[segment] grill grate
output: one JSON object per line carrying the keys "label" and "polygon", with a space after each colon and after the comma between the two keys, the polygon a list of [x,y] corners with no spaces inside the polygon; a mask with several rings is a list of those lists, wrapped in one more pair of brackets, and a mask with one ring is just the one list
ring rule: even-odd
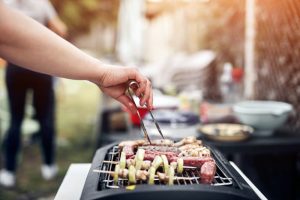
{"label": "grill grate", "polygon": [[[123,179],[119,178],[118,184],[114,184],[113,177],[109,174],[108,173],[100,176],[99,179],[100,186],[99,190],[106,189],[112,189],[125,187],[129,185],[128,179]],[[176,174],[176,176],[180,177],[184,177],[185,179],[176,180],[174,181],[174,185],[184,185],[201,184],[200,181],[201,177],[199,177],[199,173],[197,173],[197,171],[190,169],[192,170],[185,170],[183,174],[180,175]],[[233,185],[232,178],[228,177],[221,169],[216,162],[217,168],[216,174],[215,176],[212,184],[210,185],[219,186],[226,186]],[[119,161],[119,151],[118,146],[114,146],[114,147],[110,149],[105,158],[105,161]],[[111,162],[103,162],[99,167],[99,169],[106,171],[114,171],[115,164]],[[163,183],[157,178],[156,180],[155,178],[155,185],[166,185]],[[137,184],[147,184],[147,182],[145,181],[139,180],[138,179]]]}

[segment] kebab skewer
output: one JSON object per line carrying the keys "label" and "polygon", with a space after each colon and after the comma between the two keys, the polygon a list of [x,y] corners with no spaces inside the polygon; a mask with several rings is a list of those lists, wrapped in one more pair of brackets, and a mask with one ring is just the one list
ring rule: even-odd
{"label": "kebab skewer", "polygon": [[[148,178],[148,184],[154,184],[154,180],[159,180],[164,182],[168,182],[170,184],[175,180],[192,180],[199,179],[199,177],[187,177],[175,176],[175,171],[168,174],[157,172],[157,174],[150,171],[152,168],[152,170],[155,168],[151,167],[149,171],[143,170],[135,170],[134,168],[128,169],[122,169],[117,173],[115,171],[97,170],[98,169],[93,170],[93,172],[98,173],[102,173],[109,174],[113,177],[118,176],[118,177],[117,181],[114,177],[114,180],[113,180],[115,184],[120,180],[124,179],[128,179],[131,184],[135,184],[137,180],[147,181]],[[151,174],[153,174],[153,178],[150,178]],[[130,178],[130,170],[132,171],[131,176]],[[170,169],[174,169],[171,165]],[[168,181],[169,180],[171,176],[171,181]]]}

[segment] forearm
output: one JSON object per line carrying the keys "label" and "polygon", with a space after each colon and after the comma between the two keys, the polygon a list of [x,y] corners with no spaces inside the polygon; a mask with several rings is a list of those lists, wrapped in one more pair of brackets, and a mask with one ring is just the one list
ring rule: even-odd
{"label": "forearm", "polygon": [[7,8],[0,2],[0,55],[5,59],[9,60],[9,61],[32,70],[57,76],[73,79],[78,79],[89,80],[93,82],[98,82],[103,71],[102,64],[97,60],[81,51],[74,46],[31,19],[17,12]]}

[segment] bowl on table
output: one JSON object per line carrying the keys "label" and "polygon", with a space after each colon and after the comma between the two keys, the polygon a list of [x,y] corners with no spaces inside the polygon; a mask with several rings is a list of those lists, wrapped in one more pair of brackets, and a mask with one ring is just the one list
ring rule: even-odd
{"label": "bowl on table", "polygon": [[212,140],[221,141],[232,142],[241,141],[247,139],[253,132],[254,131],[252,127],[244,125],[238,124],[218,123],[214,123],[212,124],[200,125],[198,131],[205,137]]}
{"label": "bowl on table", "polygon": [[273,101],[245,101],[235,104],[233,107],[234,114],[241,123],[254,127],[256,130],[256,135],[268,136],[272,134],[274,130],[282,126],[286,121],[289,115],[293,109],[292,105],[283,102]]}

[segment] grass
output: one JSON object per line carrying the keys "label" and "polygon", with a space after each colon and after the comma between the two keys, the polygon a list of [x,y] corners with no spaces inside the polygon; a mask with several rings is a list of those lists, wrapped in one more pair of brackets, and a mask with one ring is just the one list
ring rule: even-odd
{"label": "grass", "polygon": [[[60,169],[58,176],[54,180],[48,181],[43,180],[40,173],[41,159],[41,153],[39,144],[30,144],[25,142],[27,135],[23,135],[23,146],[20,155],[20,161],[18,166],[17,179],[17,186],[12,189],[5,189],[0,187],[0,199],[8,200],[13,199],[27,200],[32,199],[53,199],[61,183],[68,168],[71,163],[82,163],[91,162],[94,151],[95,143],[94,127],[99,101],[100,93],[97,87],[88,82],[61,79],[56,83],[57,103],[57,111],[56,115],[57,129],[57,163]],[[0,108],[3,109],[7,109],[6,97],[2,93],[4,88],[3,79],[3,69],[0,68],[0,90],[2,94],[0,98],[2,104]]]}

